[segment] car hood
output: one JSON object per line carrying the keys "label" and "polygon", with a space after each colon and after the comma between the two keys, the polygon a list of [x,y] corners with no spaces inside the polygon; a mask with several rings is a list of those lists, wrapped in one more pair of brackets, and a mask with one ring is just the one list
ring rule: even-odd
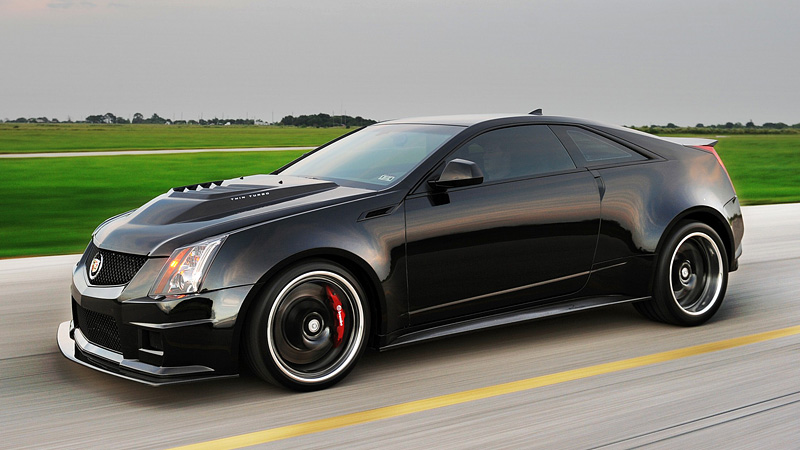
{"label": "car hood", "polygon": [[125,253],[154,256],[169,256],[174,249],[213,236],[256,224],[375,194],[375,191],[340,186],[333,182],[306,178],[275,175],[255,175],[228,180],[224,180],[177,187],[155,198],[136,210],[118,216],[99,226],[93,237],[95,245],[104,249]]}

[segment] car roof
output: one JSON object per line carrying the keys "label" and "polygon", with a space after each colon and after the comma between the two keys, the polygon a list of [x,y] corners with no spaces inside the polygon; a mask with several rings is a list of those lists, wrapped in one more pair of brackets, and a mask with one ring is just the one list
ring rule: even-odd
{"label": "car roof", "polygon": [[523,114],[501,114],[478,114],[450,115],[417,117],[389,120],[380,123],[384,124],[429,124],[446,125],[469,126],[490,120],[526,116]]}
{"label": "car roof", "polygon": [[519,119],[520,122],[541,123],[577,123],[590,125],[591,124],[600,125],[598,123],[586,120],[569,117],[549,116],[513,113],[496,113],[492,114],[475,114],[416,117],[390,120],[379,123],[382,124],[421,124],[444,125],[460,126],[467,127],[489,121],[507,119]]}

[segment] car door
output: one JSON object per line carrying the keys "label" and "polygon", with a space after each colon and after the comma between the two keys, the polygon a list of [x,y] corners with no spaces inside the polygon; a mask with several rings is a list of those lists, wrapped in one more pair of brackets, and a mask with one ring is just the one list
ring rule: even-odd
{"label": "car door", "polygon": [[577,168],[560,141],[547,125],[526,125],[495,129],[479,135],[451,153],[439,167],[439,173],[448,161],[458,158],[476,163],[483,172],[485,181],[475,186],[437,190],[425,183],[405,201],[410,325],[417,325],[564,296],[580,290],[587,280],[593,259],[600,221],[600,196],[594,176],[585,169]]}

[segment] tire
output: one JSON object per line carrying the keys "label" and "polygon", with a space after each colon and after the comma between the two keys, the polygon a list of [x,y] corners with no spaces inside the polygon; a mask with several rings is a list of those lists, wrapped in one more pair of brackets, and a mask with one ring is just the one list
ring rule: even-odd
{"label": "tire", "polygon": [[272,281],[262,293],[249,313],[245,333],[245,358],[256,375],[269,382],[299,391],[309,391],[327,388],[342,380],[352,369],[365,348],[370,326],[370,309],[363,290],[355,277],[344,267],[325,261],[310,261],[286,270]]}
{"label": "tire", "polygon": [[666,241],[658,257],[654,285],[653,300],[634,304],[636,310],[649,319],[682,326],[694,326],[702,324],[709,320],[721,306],[726,291],[728,279],[728,260],[725,247],[717,233],[710,227],[702,223],[694,222],[686,222],[679,225]]}

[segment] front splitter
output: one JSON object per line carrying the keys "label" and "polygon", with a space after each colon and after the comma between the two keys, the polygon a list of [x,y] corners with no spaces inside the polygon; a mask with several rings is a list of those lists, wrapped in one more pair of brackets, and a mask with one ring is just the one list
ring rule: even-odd
{"label": "front splitter", "polygon": [[[120,354],[103,349],[94,345],[83,339],[77,342],[74,336],[81,331],[75,329],[71,320],[59,324],[57,335],[57,340],[60,351],[67,359],[84,366],[100,372],[151,386],[161,386],[173,384],[179,384],[216,379],[237,377],[237,374],[229,375],[215,375],[212,369],[201,366],[175,367],[159,367],[150,365],[137,360],[124,359]],[[160,375],[166,373],[175,375]]]}

